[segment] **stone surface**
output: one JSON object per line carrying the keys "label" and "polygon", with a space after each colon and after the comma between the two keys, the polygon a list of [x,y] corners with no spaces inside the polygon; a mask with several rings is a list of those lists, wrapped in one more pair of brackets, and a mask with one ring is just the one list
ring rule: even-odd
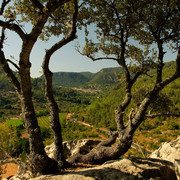
{"label": "stone surface", "polygon": [[175,172],[178,180],[180,180],[180,160],[175,159],[174,163],[175,167]]}
{"label": "stone surface", "polygon": [[[124,159],[106,162],[105,164],[97,167],[75,170],[73,169],[68,171],[61,172],[58,174],[41,176],[36,178],[32,178],[32,180],[115,180],[135,180],[139,179],[144,180],[180,180],[180,137],[175,140],[169,143],[163,143],[159,149],[152,153],[151,158],[144,159],[142,158],[138,158]],[[81,140],[73,141],[68,141],[64,142],[65,155],[67,157],[77,152],[86,153],[96,145],[100,142],[86,139]],[[46,151],[48,155],[52,158],[54,153],[54,144],[46,147]],[[26,173],[21,173],[23,178],[26,174],[26,179],[30,179],[31,174],[27,171]],[[13,180],[21,180],[16,175],[10,179]]]}
{"label": "stone surface", "polygon": [[170,161],[171,161],[173,164],[175,159],[179,159],[180,161],[180,137],[177,138],[177,139],[168,143],[166,142],[162,144],[159,148],[160,149],[155,150],[151,155],[150,157],[153,158],[157,158]]}
{"label": "stone surface", "polygon": [[[91,149],[101,141],[88,139],[83,139],[81,140],[67,141],[63,142],[64,152],[65,158],[67,158],[72,155],[79,152],[82,154],[85,153],[85,154],[91,150],[89,149]],[[53,142],[51,145],[45,147],[45,150],[47,154],[50,158],[54,158],[54,154],[55,146]]]}
{"label": "stone surface", "polygon": [[32,180],[84,180],[135,180],[141,179],[152,180],[175,180],[177,179],[175,173],[173,163],[167,161],[156,159],[151,159],[134,158],[130,159],[124,159],[108,164],[92,168],[77,170],[79,171],[69,172],[64,172],[61,174],[42,176],[35,178],[30,179]]}

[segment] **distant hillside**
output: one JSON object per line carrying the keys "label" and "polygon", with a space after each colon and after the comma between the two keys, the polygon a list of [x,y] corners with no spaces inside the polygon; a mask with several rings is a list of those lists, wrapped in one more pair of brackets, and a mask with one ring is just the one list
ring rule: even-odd
{"label": "distant hillside", "polygon": [[117,76],[117,74],[121,71],[123,71],[118,67],[116,68],[107,68],[103,69],[96,73],[92,79],[87,83],[90,84],[97,84],[103,86],[111,85],[115,84],[119,82],[119,80]]}
{"label": "distant hillside", "polygon": [[60,72],[54,73],[53,78],[53,85],[55,86],[74,87],[80,87],[89,88],[87,87],[101,88],[114,84],[116,84],[118,81],[117,74],[122,70],[119,68],[105,68],[96,73],[86,72],[75,73],[73,72]]}
{"label": "distant hillside", "polygon": [[[85,110],[88,123],[93,124],[100,127],[103,126],[110,128],[110,127],[114,128],[116,126],[114,120],[114,111],[116,108],[122,101],[124,97],[125,87],[124,81],[120,79],[120,82],[114,85],[107,92],[106,91],[102,97],[97,99]],[[171,83],[162,90],[159,96],[160,99],[158,99],[153,103],[150,106],[152,113],[172,112],[175,113],[180,112],[180,78],[178,78],[178,79]],[[156,70],[152,70],[150,73],[150,76],[141,76],[137,81],[133,87],[132,90],[132,94],[133,98],[132,100],[132,104],[129,108],[129,112],[133,107],[135,110],[136,104],[137,104],[142,100],[144,95],[152,88],[154,83],[156,80]],[[173,74],[175,70],[175,62],[169,62],[165,64],[163,72],[163,79],[164,79]],[[128,114],[127,117],[128,119]]]}
{"label": "distant hillside", "polygon": [[13,90],[13,88],[11,84],[10,84],[8,79],[4,73],[2,68],[0,65],[0,91],[5,90],[9,90],[7,91],[12,90]]}
{"label": "distant hillside", "polygon": [[56,86],[74,87],[78,87],[81,86],[89,81],[89,78],[86,76],[80,73],[68,72],[56,72],[58,73],[54,73],[53,78],[53,85]]}
{"label": "distant hillside", "polygon": [[[121,68],[117,67],[115,68],[105,68],[96,73],[86,72],[57,72],[53,74],[53,86],[73,87],[79,88],[79,87],[83,88],[100,89],[105,88],[107,87],[115,84],[118,83],[118,79],[117,75],[121,70]],[[0,90],[12,90],[12,87],[9,82],[6,76],[3,72],[2,68],[0,66]],[[43,79],[44,76],[41,76],[40,79]]]}
{"label": "distant hillside", "polygon": [[[76,115],[80,114],[84,117],[79,116],[79,120],[83,119],[85,123],[90,124],[98,128],[106,128],[110,130],[116,130],[115,115],[115,110],[120,104],[123,101],[125,92],[125,83],[123,79],[120,82],[114,85],[106,92],[98,96],[90,105],[86,107],[82,110],[76,111]],[[168,141],[179,136],[180,128],[180,117],[167,117],[161,116],[163,117],[150,118],[143,122],[136,132],[134,138],[134,142],[138,142],[143,148],[152,150],[156,148],[163,142],[168,140]],[[179,78],[171,83],[162,90],[159,95],[153,103],[151,103],[147,111],[153,114],[164,113],[169,113],[180,114],[180,78]],[[134,85],[132,89],[132,102],[124,113],[125,120],[128,120],[129,116],[129,112],[136,109],[137,105],[142,101],[146,93],[152,89],[153,85],[156,81],[156,70],[152,70],[149,74],[151,76],[141,76]],[[175,62],[169,62],[164,65],[163,71],[163,80],[172,75],[175,71]]]}

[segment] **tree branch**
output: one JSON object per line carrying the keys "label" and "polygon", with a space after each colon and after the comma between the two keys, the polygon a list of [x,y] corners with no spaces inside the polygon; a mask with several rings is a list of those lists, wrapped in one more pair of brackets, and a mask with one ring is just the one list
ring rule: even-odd
{"label": "tree branch", "polygon": [[7,62],[11,63],[18,71],[20,70],[19,66],[13,62],[11,60],[7,59]]}
{"label": "tree branch", "polygon": [[134,77],[131,81],[132,86],[133,85],[141,74],[140,72],[137,72]]}
{"label": "tree branch", "polygon": [[86,56],[94,61],[103,60],[103,59],[106,60],[112,60],[117,61],[117,59],[112,57],[104,57],[94,58],[94,57],[90,55],[86,55]]}
{"label": "tree branch", "polygon": [[180,46],[179,48],[176,61],[176,70],[174,74],[168,78],[161,82],[157,84],[156,83],[153,89],[144,99],[141,103],[140,106],[139,106],[134,118],[133,119],[132,123],[134,128],[133,129],[134,132],[136,129],[144,119],[145,115],[146,117],[145,111],[146,113],[147,108],[149,105],[159,92],[160,91],[166,86],[175,80],[180,77]]}
{"label": "tree branch", "polygon": [[0,21],[0,26],[4,28],[6,28],[15,32],[19,35],[23,42],[26,42],[27,40],[27,36],[20,27],[21,26],[19,26],[16,24],[2,21],[1,19]]}
{"label": "tree branch", "polygon": [[38,0],[31,0],[32,2],[35,6],[36,7],[40,9],[42,11],[44,7]]}
{"label": "tree branch", "polygon": [[121,39],[118,35],[114,34],[110,34],[106,32],[104,32],[104,36],[111,37],[113,37],[119,40],[121,40]]}
{"label": "tree branch", "polygon": [[54,52],[61,48],[65,45],[70,42],[76,38],[76,28],[77,28],[76,24],[78,11],[77,0],[73,0],[75,1],[75,11],[73,15],[73,21],[71,30],[68,36],[64,38],[60,41],[54,45],[48,50],[46,51],[45,60],[43,64],[44,64],[43,67],[46,63],[46,67],[49,63],[50,58]]}
{"label": "tree branch", "polygon": [[169,117],[172,116],[176,117],[180,117],[180,113],[161,113],[157,114],[146,114],[145,117],[152,118],[158,117],[161,116],[165,116]]}
{"label": "tree branch", "polygon": [[5,37],[5,28],[2,28],[2,31],[0,43],[0,63],[3,69],[7,76],[14,86],[15,88],[18,92],[19,94],[21,91],[20,84],[18,80],[10,68],[4,55],[4,52],[2,50]]}
{"label": "tree branch", "polygon": [[0,10],[0,15],[2,15],[6,6],[11,0],[6,0],[8,1],[4,0],[3,0]]}
{"label": "tree branch", "polygon": [[94,61],[103,60],[111,60],[118,61],[118,59],[117,58],[109,57],[102,57],[96,58],[94,57],[90,54],[86,54],[81,52],[78,47],[76,47],[76,51],[82,55],[87,57]]}
{"label": "tree branch", "polygon": [[21,162],[21,160],[19,159],[7,159],[5,160],[0,160],[0,164],[13,163],[14,163],[19,165]]}
{"label": "tree branch", "polygon": [[109,138],[106,140],[100,142],[97,146],[97,148],[100,146],[106,146],[106,147],[110,146],[115,143],[116,139],[118,136],[118,132],[116,131],[111,133]]}

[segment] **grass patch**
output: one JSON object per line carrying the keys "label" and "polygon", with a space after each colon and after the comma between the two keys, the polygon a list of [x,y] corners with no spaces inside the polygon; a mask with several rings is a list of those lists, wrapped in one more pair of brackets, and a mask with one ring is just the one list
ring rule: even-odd
{"label": "grass patch", "polygon": [[23,123],[23,121],[22,120],[14,119],[10,119],[5,122],[8,123],[10,125],[17,126],[15,127],[22,125]]}

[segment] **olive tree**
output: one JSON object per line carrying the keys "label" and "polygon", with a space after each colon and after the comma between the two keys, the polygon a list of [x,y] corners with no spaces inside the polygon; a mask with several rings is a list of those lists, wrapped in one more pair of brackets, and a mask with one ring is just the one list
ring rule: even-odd
{"label": "olive tree", "polygon": [[[75,38],[76,30],[77,4],[77,0],[17,0],[3,0],[0,5],[0,24],[1,28],[0,49],[0,63],[3,69],[10,81],[13,85],[21,101],[21,107],[24,118],[24,123],[29,137],[30,151],[29,159],[30,165],[36,172],[43,173],[58,172],[58,164],[62,167],[63,165],[67,165],[63,155],[61,128],[59,120],[58,108],[52,94],[52,74],[48,68],[51,55],[57,50],[71,41]],[[44,58],[43,69],[46,81],[46,94],[50,106],[51,120],[51,125],[54,135],[55,147],[56,145],[55,159],[51,159],[46,155],[43,142],[38,124],[32,99],[32,89],[30,71],[31,68],[30,55],[34,46],[39,38],[47,41],[51,39],[51,36],[56,36],[60,38],[60,35],[64,35],[64,38],[59,40],[59,42],[46,51],[46,54]],[[8,30],[13,31],[19,36],[22,42],[21,50],[19,55],[18,64],[6,58],[3,48],[6,38],[6,32]],[[22,25],[25,24],[31,23],[31,29],[28,34],[25,27]],[[9,65],[9,64],[13,65],[16,69],[18,73],[18,78],[13,72]]]}
{"label": "olive tree", "polygon": [[[180,50],[179,43],[180,27],[178,22],[180,21],[179,10],[179,5],[177,1],[170,1],[162,0],[158,1],[146,0],[139,1],[129,0],[106,0],[98,1],[90,0],[92,6],[87,6],[87,10],[91,15],[89,16],[88,23],[92,23],[96,28],[97,39],[93,40],[88,35],[88,28],[87,31],[86,44],[82,49],[78,46],[78,51],[83,55],[85,55],[94,61],[106,59],[116,61],[123,70],[124,72],[126,84],[124,99],[115,110],[115,119],[117,127],[117,131],[113,132],[109,139],[100,143],[86,155],[83,155],[79,153],[69,158],[69,162],[103,163],[108,160],[115,159],[126,153],[131,146],[134,133],[141,123],[145,120],[146,112],[149,106],[157,97],[160,91],[170,83],[180,77]],[[125,117],[125,112],[132,101],[132,88],[133,86],[141,75],[148,75],[148,72],[152,69],[156,69],[156,80],[151,90],[145,95],[140,103],[128,113],[128,122]],[[172,46],[168,50],[177,53],[176,64],[176,70],[172,75],[165,79],[162,76],[165,52],[164,47],[168,48],[168,44]]]}

